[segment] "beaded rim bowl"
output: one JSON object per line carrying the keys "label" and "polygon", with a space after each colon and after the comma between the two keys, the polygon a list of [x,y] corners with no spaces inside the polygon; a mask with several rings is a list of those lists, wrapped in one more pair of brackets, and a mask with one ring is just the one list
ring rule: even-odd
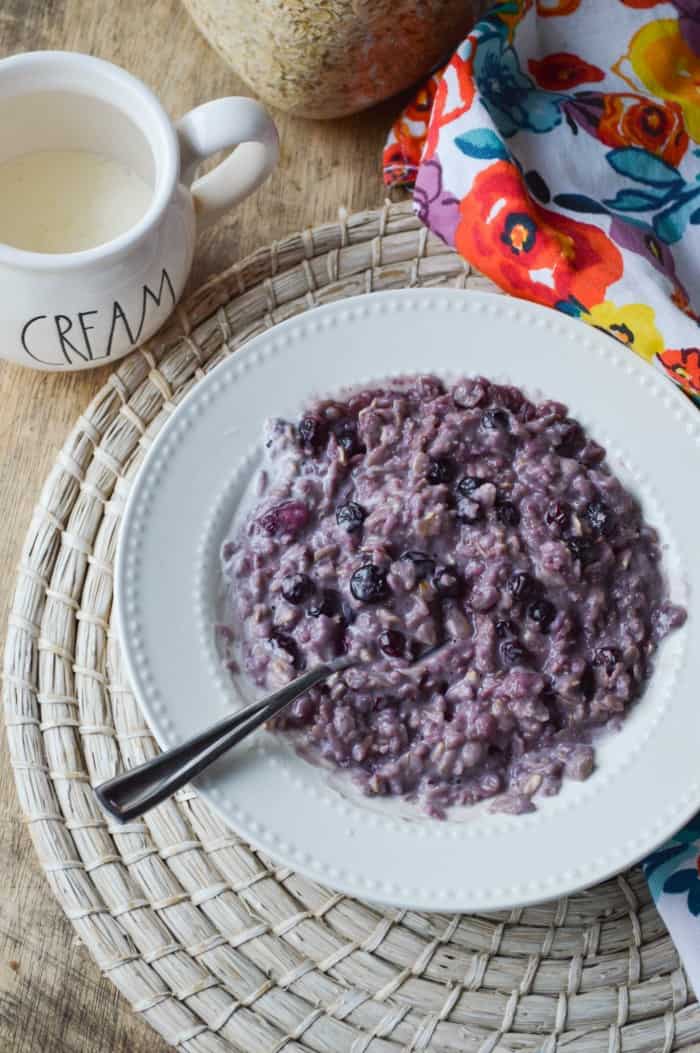
{"label": "beaded rim bowl", "polygon": [[[263,417],[295,417],[313,395],[425,368],[428,347],[431,373],[484,375],[566,402],[574,416],[606,446],[613,467],[640,497],[649,520],[660,529],[674,597],[682,603],[699,594],[700,570],[693,567],[693,503],[668,465],[694,457],[700,433],[693,411],[665,379],[609,338],[546,309],[485,293],[406,289],[360,297],[347,304],[331,304],[261,335],[210,375],[180,404],[155,441],[133,486],[123,525],[115,575],[119,631],[130,679],[160,745],[171,746],[220,717],[238,699],[221,673],[213,645],[220,547],[259,450]],[[224,757],[196,782],[200,792],[241,835],[286,863],[347,893],[417,909],[501,909],[568,892],[601,879],[651,850],[699,806],[700,794],[693,740],[700,727],[693,686],[700,674],[700,659],[687,646],[690,630],[686,626],[662,644],[653,678],[619,733],[600,740],[595,773],[583,783],[567,781],[558,797],[539,800],[537,812],[522,817],[495,815],[482,807],[452,811],[444,823],[423,817],[395,801],[367,800],[289,750],[279,736],[263,735],[254,750]],[[652,415],[663,421],[663,439],[646,425]],[[688,732],[679,743],[678,727]]]}

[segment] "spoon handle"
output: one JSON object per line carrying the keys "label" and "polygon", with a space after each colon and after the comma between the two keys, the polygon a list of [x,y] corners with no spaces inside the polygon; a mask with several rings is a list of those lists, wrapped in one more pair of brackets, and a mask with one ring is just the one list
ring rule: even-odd
{"label": "spoon handle", "polygon": [[341,660],[315,667],[294,680],[268,698],[252,703],[177,746],[122,774],[118,775],[96,787],[95,792],[103,808],[120,821],[127,822],[140,816],[162,801],[198,775],[225,752],[290,704],[303,693],[351,663]]}

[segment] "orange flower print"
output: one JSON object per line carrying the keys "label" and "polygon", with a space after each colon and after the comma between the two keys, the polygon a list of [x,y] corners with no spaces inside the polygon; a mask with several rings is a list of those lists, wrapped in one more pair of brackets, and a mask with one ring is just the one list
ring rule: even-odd
{"label": "orange flower print", "polygon": [[657,358],[664,370],[687,392],[696,397],[700,396],[700,348],[686,348],[684,349],[668,349],[658,354]]}
{"label": "orange flower print", "polygon": [[581,0],[537,0],[536,8],[539,15],[543,17],[551,17],[568,15],[576,11],[580,4]]}
{"label": "orange flower print", "polygon": [[571,298],[587,308],[604,300],[607,287],[622,275],[622,258],[618,249],[599,228],[544,209],[529,197],[518,171],[509,161],[498,161],[477,175],[470,192],[460,203],[460,218],[455,237],[455,248],[504,290],[514,295],[552,306]]}
{"label": "orange flower print", "polygon": [[[687,131],[694,142],[700,142],[700,56],[695,54],[683,36],[679,21],[675,19],[662,19],[645,24],[632,39],[628,56],[635,74],[651,94],[679,105],[683,112]],[[612,67],[617,72],[621,72],[621,68]]]}
{"label": "orange flower print", "polygon": [[[470,109],[474,97],[473,56],[476,42],[471,35],[457,51],[440,76],[432,107],[425,146],[424,160],[430,160],[434,154],[441,129],[446,125],[456,120]],[[454,101],[458,97],[459,104],[446,111],[448,97]]]}
{"label": "orange flower print", "polygon": [[571,53],[561,52],[548,55],[540,60],[530,59],[528,65],[529,69],[540,87],[552,91],[565,91],[583,83],[603,81],[605,74],[599,68],[588,63]]}
{"label": "orange flower print", "polygon": [[687,150],[689,140],[684,124],[682,111],[679,104],[656,102],[638,95],[621,93],[602,95],[602,109],[599,120],[597,132],[599,140],[610,147],[638,146],[659,157],[676,167]]}
{"label": "orange flower print", "polygon": [[382,161],[385,185],[394,186],[413,182],[424,149],[426,135],[436,93],[440,84],[440,70],[424,84],[393,126],[383,153]]}

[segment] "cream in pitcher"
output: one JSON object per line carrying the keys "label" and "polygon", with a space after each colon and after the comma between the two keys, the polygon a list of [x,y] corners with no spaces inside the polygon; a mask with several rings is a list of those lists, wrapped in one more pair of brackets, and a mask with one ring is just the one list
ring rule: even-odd
{"label": "cream in pitcher", "polygon": [[[18,363],[48,370],[91,368],[122,356],[153,334],[168,317],[181,294],[191,267],[196,235],[253,190],[267,177],[278,159],[278,137],[273,122],[259,102],[234,96],[204,103],[173,124],[151,91],[124,70],[93,57],[67,52],[35,52],[0,60],[0,315],[4,336],[0,355]],[[195,180],[198,165],[208,156],[232,147],[236,150],[205,176]]]}
{"label": "cream in pitcher", "polygon": [[132,170],[113,158],[82,150],[76,151],[39,151],[20,155],[0,164],[0,241],[13,247],[39,253],[70,253],[85,250],[105,243],[130,229],[146,212],[153,194],[153,187]]}

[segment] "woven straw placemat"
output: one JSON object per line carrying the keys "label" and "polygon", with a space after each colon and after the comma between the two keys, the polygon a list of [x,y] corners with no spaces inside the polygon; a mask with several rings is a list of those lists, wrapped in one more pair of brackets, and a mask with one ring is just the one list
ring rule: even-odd
{"label": "woven straw placemat", "polygon": [[155,433],[186,392],[220,360],[261,330],[320,303],[379,289],[439,284],[471,288],[494,288],[417,222],[407,204],[389,205],[290,237],[250,256],[198,290],[151,343],[121,364],[73,428],[40,496],[23,552],[5,653],[5,696],[7,731],[20,802],[51,889],[97,963],[137,1011],[173,1046],[191,1053],[483,1053],[599,1053],[667,1053],[679,1049],[700,1051],[700,1011],[639,869],[569,899],[495,915],[444,915],[386,909],[339,895],[271,861],[238,839],[189,788],[128,827],[104,820],[91,787],[157,751],[124,675],[118,641],[110,626],[116,540],[130,481]]}

